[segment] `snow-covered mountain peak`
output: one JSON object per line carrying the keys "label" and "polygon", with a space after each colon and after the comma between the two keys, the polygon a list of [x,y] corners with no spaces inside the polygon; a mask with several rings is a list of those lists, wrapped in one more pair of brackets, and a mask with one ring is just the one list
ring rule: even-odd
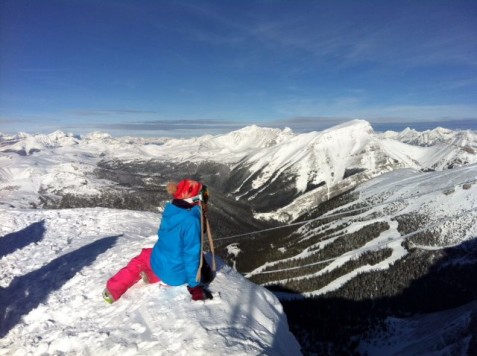
{"label": "snow-covered mountain peak", "polygon": [[101,132],[95,131],[97,132],[92,132],[87,134],[83,137],[85,140],[98,141],[111,140],[112,138],[112,136],[111,135],[107,133]]}
{"label": "snow-covered mountain peak", "polygon": [[[414,130],[416,129],[411,129],[410,127],[406,127],[401,133],[403,135],[418,134],[418,131]],[[395,132],[393,131],[388,131],[391,132]]]}
{"label": "snow-covered mountain peak", "polygon": [[57,130],[53,132],[46,136],[52,140],[60,140],[64,138],[72,135],[67,134],[60,130]]}
{"label": "snow-covered mountain peak", "polygon": [[291,129],[279,130],[281,129],[261,127],[255,125],[251,125],[224,135],[221,135],[214,138],[214,141],[233,150],[255,148],[264,148],[279,144],[284,141],[294,136],[294,134]]}
{"label": "snow-covered mountain peak", "polygon": [[446,128],[439,127],[421,132],[408,128],[400,132],[388,131],[379,135],[382,138],[395,140],[412,145],[428,147],[440,144],[449,144],[451,145],[477,147],[477,133],[470,130],[458,130],[454,131]]}
{"label": "snow-covered mountain peak", "polygon": [[321,132],[310,132],[297,135],[276,145],[251,153],[240,162],[240,166],[245,167],[249,170],[249,176],[244,179],[242,186],[238,188],[238,192],[251,189],[258,195],[262,194],[266,195],[269,186],[273,186],[274,182],[284,180],[286,175],[288,184],[285,190],[294,191],[300,194],[324,185],[328,191],[334,185],[342,181],[345,176],[348,168],[363,170],[362,162],[372,171],[378,168],[371,164],[377,161],[365,159],[363,155],[367,153],[374,154],[372,148],[368,147],[374,143],[374,132],[368,122],[360,120],[355,120],[350,122],[336,126]]}
{"label": "snow-covered mountain peak", "polygon": [[[316,139],[321,146],[327,146],[326,149],[332,149],[337,155],[348,154],[353,155],[371,140],[374,135],[374,131],[369,122],[362,120],[352,120],[352,121],[338,125],[326,130],[320,132]],[[332,148],[328,147],[330,145],[334,146]]]}
{"label": "snow-covered mountain peak", "polygon": [[248,154],[268,147],[272,147],[293,137],[294,133],[289,129],[282,130],[278,129],[260,127],[255,125],[244,127],[244,128],[221,135],[212,136],[208,135],[186,139],[173,139],[167,140],[162,147],[148,147],[146,150],[148,154],[157,156],[160,155],[170,157],[171,160],[188,161],[208,160],[213,161],[234,163],[238,161]]}
{"label": "snow-covered mountain peak", "polygon": [[374,133],[374,131],[371,125],[368,121],[364,120],[356,119],[355,120],[351,120],[331,127],[322,131],[323,133],[332,132],[339,132],[343,133],[347,131],[360,131],[370,133],[368,134]]}
{"label": "snow-covered mountain peak", "polygon": [[61,146],[68,146],[73,145],[78,143],[78,139],[72,134],[67,134],[59,130],[54,132],[46,135],[41,134],[33,136],[33,139],[45,147],[50,148]]}
{"label": "snow-covered mountain peak", "polygon": [[14,137],[8,137],[11,139],[22,139],[30,137],[34,136],[33,135],[25,132],[18,132],[18,133],[13,136]]}

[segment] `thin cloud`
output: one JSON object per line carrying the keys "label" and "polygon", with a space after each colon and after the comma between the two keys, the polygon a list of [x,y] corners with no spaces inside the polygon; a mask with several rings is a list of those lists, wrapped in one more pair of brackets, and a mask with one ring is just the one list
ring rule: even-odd
{"label": "thin cloud", "polygon": [[444,120],[424,121],[400,121],[380,122],[370,121],[371,124],[374,130],[378,132],[382,132],[390,130],[395,131],[401,131],[407,128],[411,128],[418,131],[431,130],[437,127],[441,127],[454,130],[477,130],[477,118],[472,119],[470,118],[468,119]]}
{"label": "thin cloud", "polygon": [[115,109],[97,110],[93,109],[91,110],[76,110],[72,112],[73,115],[82,116],[109,116],[118,115],[139,114],[154,114],[157,112],[153,111],[142,110],[132,109]]}
{"label": "thin cloud", "polygon": [[318,112],[318,115],[328,117],[350,117],[355,115],[349,113],[365,104],[362,97],[358,95],[348,95],[350,96],[345,96],[327,99],[325,98],[320,98],[300,96],[291,96],[287,99],[282,100],[276,103],[275,110],[280,114],[292,117],[314,117]]}
{"label": "thin cloud", "polygon": [[153,121],[132,122],[118,123],[102,123],[94,126],[102,129],[109,130],[138,131],[142,131],[146,130],[151,131],[176,131],[174,130],[202,131],[206,132],[206,130],[211,129],[215,131],[220,130],[230,130],[242,127],[245,125],[241,122],[237,122],[221,120],[155,120]]}
{"label": "thin cloud", "polygon": [[411,120],[431,121],[451,118],[453,120],[477,117],[477,104],[434,104],[430,105],[408,104],[399,105],[387,104],[374,104],[368,94],[364,90],[361,94],[359,91],[349,93],[353,95],[331,98],[321,98],[298,96],[291,96],[287,99],[276,102],[274,110],[282,116],[295,117],[316,117],[361,118],[369,120],[378,118],[382,121]]}
{"label": "thin cloud", "polygon": [[320,116],[313,117],[293,117],[286,119],[278,120],[274,120],[263,124],[267,126],[282,128],[287,127],[291,128],[294,132],[301,132],[320,131],[327,128],[352,120],[354,118],[327,117],[318,117]]}
{"label": "thin cloud", "polygon": [[31,115],[27,116],[23,115],[14,115],[12,116],[4,116],[0,117],[0,125],[5,125],[16,124],[23,123],[21,124],[37,123],[40,117]]}
{"label": "thin cloud", "polygon": [[440,84],[439,87],[440,90],[452,90],[464,88],[468,87],[477,86],[477,77],[472,77],[474,78],[469,78],[447,82]]}
{"label": "thin cloud", "polygon": [[402,105],[370,108],[361,110],[363,115],[373,118],[380,118],[380,121],[385,122],[389,122],[398,119],[418,120],[423,122],[437,120],[458,120],[475,117],[477,118],[477,105],[471,105],[457,104],[455,105]]}
{"label": "thin cloud", "polygon": [[[18,120],[16,119],[8,118],[4,118],[0,117],[0,125],[9,124],[18,122]],[[27,120],[22,120],[25,121]]]}
{"label": "thin cloud", "polygon": [[[353,65],[360,63],[372,63],[390,66],[418,67],[433,64],[456,64],[477,65],[477,46],[474,40],[476,34],[472,27],[468,25],[469,19],[464,17],[462,21],[448,21],[447,12],[438,6],[419,10],[415,15],[406,11],[387,12],[383,7],[378,5],[377,13],[383,13],[379,23],[370,15],[359,14],[360,4],[356,4],[357,13],[353,17],[349,9],[345,12],[323,12],[310,5],[309,13],[283,18],[278,17],[264,21],[261,17],[242,30],[269,48],[273,48],[283,54],[307,53],[315,57],[316,65],[332,62],[334,66]],[[424,11],[428,27],[424,31],[422,23]]]}
{"label": "thin cloud", "polygon": [[22,68],[18,69],[19,72],[23,72],[40,73],[51,73],[62,72],[67,71],[67,69],[57,68]]}

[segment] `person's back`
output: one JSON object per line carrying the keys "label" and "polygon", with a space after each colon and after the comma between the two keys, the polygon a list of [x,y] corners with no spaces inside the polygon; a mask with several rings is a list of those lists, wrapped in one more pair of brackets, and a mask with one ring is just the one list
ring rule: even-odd
{"label": "person's back", "polygon": [[177,286],[187,283],[190,287],[194,287],[200,283],[196,279],[200,263],[201,249],[200,229],[201,229],[200,223],[201,215],[199,206],[183,207],[177,205],[173,202],[166,205],[158,233],[158,240],[155,245],[151,257],[151,266],[155,274],[165,283],[172,286]]}

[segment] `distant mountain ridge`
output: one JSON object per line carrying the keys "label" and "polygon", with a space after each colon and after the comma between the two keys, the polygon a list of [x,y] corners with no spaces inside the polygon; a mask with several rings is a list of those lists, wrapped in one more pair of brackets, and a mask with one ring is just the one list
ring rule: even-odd
{"label": "distant mountain ridge", "polygon": [[476,147],[477,139],[477,132],[470,130],[461,130],[455,131],[440,127],[437,128],[420,132],[410,128],[407,128],[401,132],[387,131],[382,134],[383,137],[397,140],[404,143],[422,146],[431,146],[442,143],[453,144],[464,147],[467,146]]}
{"label": "distant mountain ridge", "polygon": [[[7,180],[15,176],[31,181],[20,186],[58,194],[65,185],[77,194],[93,194],[110,185],[103,180],[94,179],[91,174],[101,162],[103,172],[120,167],[115,162],[139,163],[143,167],[145,176],[163,174],[164,167],[153,169],[155,162],[168,162],[175,166],[180,166],[184,175],[198,174],[193,170],[198,168],[203,175],[214,164],[209,177],[223,193],[252,206],[258,218],[266,220],[288,221],[295,218],[307,210],[372,178],[396,169],[409,168],[420,170],[439,170],[456,167],[477,162],[477,133],[470,131],[452,131],[439,128],[421,133],[408,129],[400,133],[375,133],[368,121],[354,120],[322,131],[295,134],[288,127],[282,130],[255,126],[250,126],[222,135],[209,135],[188,139],[125,137],[115,138],[105,133],[95,132],[81,137],[57,131],[47,135],[31,135],[23,133],[12,136],[0,134],[0,152],[28,156],[32,162],[24,172],[10,172],[8,161],[0,167],[1,182],[9,187],[18,186]],[[40,161],[50,152],[65,158],[56,165],[58,180],[43,176]]]}
{"label": "distant mountain ridge", "polygon": [[220,135],[207,135],[186,139],[182,139],[163,137],[149,138],[129,136],[121,137],[114,137],[107,133],[101,132],[94,132],[84,135],[76,135],[58,130],[49,134],[32,134],[21,132],[14,135],[0,134],[0,147],[18,145],[17,147],[27,146],[29,144],[33,147],[40,149],[74,145],[84,142],[94,143],[123,144],[134,144],[141,145],[154,143],[159,144],[165,144],[172,148],[188,145],[195,150],[198,146],[201,151],[214,151],[214,149],[226,149],[236,152],[244,151],[244,153],[251,149],[265,148],[278,145],[296,137],[305,138],[309,135],[325,135],[337,130],[343,131],[346,127],[359,130],[371,131],[378,139],[391,139],[412,145],[427,147],[442,143],[464,147],[477,147],[477,132],[470,130],[452,130],[439,127],[421,132],[408,128],[400,132],[388,131],[381,133],[375,133],[369,122],[362,120],[354,120],[338,125],[322,131],[313,131],[306,133],[296,134],[289,128],[282,129],[262,127],[255,125],[247,126],[241,129]]}

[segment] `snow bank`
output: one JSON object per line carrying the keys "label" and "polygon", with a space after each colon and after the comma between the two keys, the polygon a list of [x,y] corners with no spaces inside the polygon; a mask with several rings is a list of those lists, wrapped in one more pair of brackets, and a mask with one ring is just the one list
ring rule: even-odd
{"label": "snow bank", "polygon": [[300,347],[288,328],[286,317],[277,298],[267,290],[248,281],[231,268],[219,260],[217,278],[209,285],[215,299],[205,302],[192,302],[185,286],[164,288],[156,284],[148,285],[140,281],[113,305],[106,304],[101,297],[106,280],[144,247],[152,246],[160,218],[158,214],[96,208],[92,209],[50,210],[0,209],[0,268],[1,274],[0,297],[0,355],[197,355],[300,355]]}

